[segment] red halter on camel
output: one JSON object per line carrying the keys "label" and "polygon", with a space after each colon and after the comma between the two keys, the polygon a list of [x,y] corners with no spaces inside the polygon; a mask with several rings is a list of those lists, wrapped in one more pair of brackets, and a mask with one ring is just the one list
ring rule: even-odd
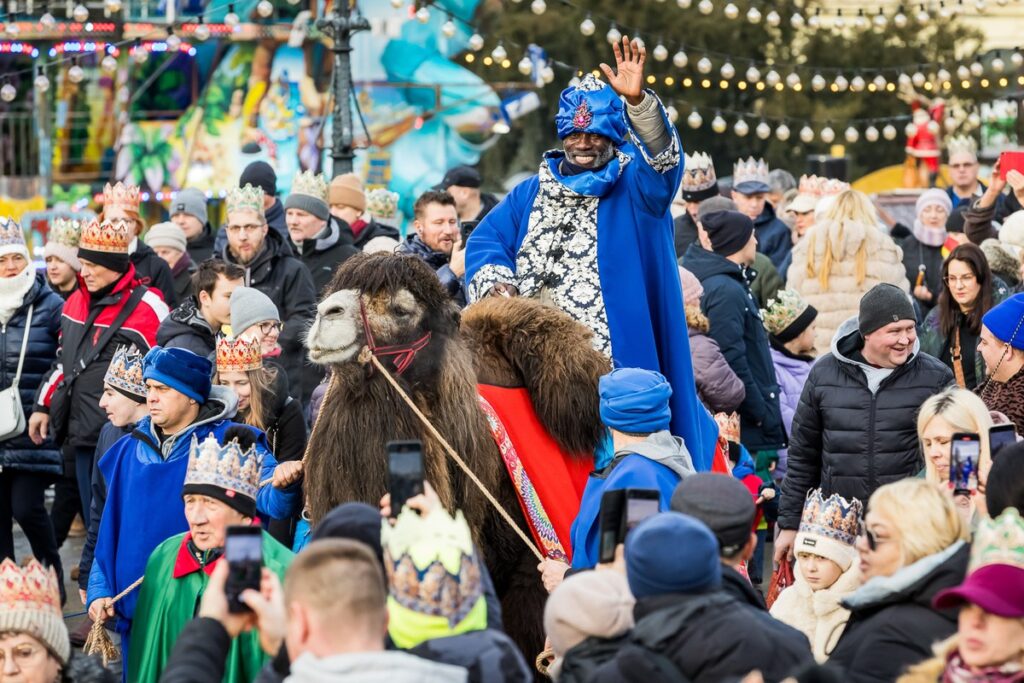
{"label": "red halter on camel", "polygon": [[412,363],[417,353],[426,347],[430,341],[433,333],[428,332],[418,339],[408,344],[399,344],[387,346],[376,346],[368,319],[362,297],[360,297],[360,313],[367,347],[371,353],[379,359],[390,356],[394,356],[393,361],[396,373],[401,376]]}

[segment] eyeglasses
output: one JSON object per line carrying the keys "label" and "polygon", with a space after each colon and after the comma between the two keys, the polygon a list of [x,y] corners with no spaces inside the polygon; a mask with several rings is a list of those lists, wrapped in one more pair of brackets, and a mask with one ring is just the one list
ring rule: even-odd
{"label": "eyeglasses", "polygon": [[248,224],[244,225],[227,225],[227,231],[233,234],[238,234],[244,232],[256,232],[262,229],[265,226],[262,224]]}
{"label": "eyeglasses", "polygon": [[870,551],[874,552],[877,550],[878,546],[891,541],[892,539],[878,539],[871,530],[866,527],[864,527],[862,532],[866,539]]}
{"label": "eyeglasses", "polygon": [[259,329],[263,335],[269,335],[275,330],[279,332],[283,329],[284,324],[282,322],[274,321],[267,321],[259,324]]}
{"label": "eyeglasses", "polygon": [[972,274],[968,274],[961,276],[946,276],[944,279],[947,284],[952,287],[960,283],[968,285],[976,280],[976,276]]}

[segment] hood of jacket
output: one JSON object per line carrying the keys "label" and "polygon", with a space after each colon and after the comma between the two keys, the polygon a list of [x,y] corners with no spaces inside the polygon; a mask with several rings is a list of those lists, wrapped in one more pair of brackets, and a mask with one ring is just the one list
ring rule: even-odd
{"label": "hood of jacket", "polygon": [[[354,246],[361,250],[370,241],[378,237],[385,237],[393,239],[397,242],[401,242],[401,236],[398,229],[390,225],[379,222],[371,218],[368,224],[360,231],[358,236],[354,240]],[[351,235],[351,228],[348,229]]]}
{"label": "hood of jacket", "polygon": [[747,284],[748,280],[744,273],[750,270],[746,269],[718,254],[702,248],[695,248],[691,245],[686,254],[683,265],[688,270],[703,283],[707,279],[716,275],[725,275]]}
{"label": "hood of jacket", "polygon": [[[236,415],[238,400],[234,392],[223,386],[213,385],[208,400],[201,406],[197,418],[189,427],[175,435],[168,438],[161,445],[151,418],[147,416],[140,420],[133,433],[155,450],[159,451],[165,459],[169,458],[175,450],[176,445],[184,439],[189,440],[196,428],[223,420],[231,419]],[[186,445],[186,455],[188,449]]]}
{"label": "hood of jacket", "polygon": [[308,254],[314,252],[322,252],[327,251],[340,244],[346,244],[354,247],[354,241],[347,225],[335,217],[331,216],[327,223],[326,229],[318,237],[304,240],[302,246],[302,254]]}
{"label": "hood of jacket", "polygon": [[[199,310],[198,303],[195,296],[190,296],[170,313],[167,320],[162,323],[158,335],[158,343],[164,345],[166,340],[182,334],[188,334],[197,333],[204,336],[214,337],[214,332]],[[165,334],[163,328],[168,328]]]}
{"label": "hood of jacket", "polygon": [[672,435],[667,429],[649,435],[646,439],[615,452],[615,458],[631,454],[636,454],[664,465],[683,478],[695,473],[691,457],[682,439]]}
{"label": "hood of jacket", "polygon": [[959,584],[962,580],[966,570],[969,548],[965,542],[959,541],[937,553],[928,556],[900,569],[890,576],[873,577],[842,602],[843,606],[854,612],[874,610],[893,604],[912,602],[931,609],[931,599],[941,590]]}
{"label": "hood of jacket", "polygon": [[320,658],[306,652],[291,663],[291,672],[284,683],[334,683],[342,680],[354,683],[458,683],[467,680],[467,672],[464,668],[433,662],[399,651],[371,652],[343,654]]}
{"label": "hood of jacket", "polygon": [[[876,393],[882,382],[900,368],[877,368],[853,359],[852,354],[863,347],[863,339],[860,334],[859,329],[858,318],[854,316],[842,323],[837,330],[831,342],[831,353],[841,362],[860,369],[871,392]],[[920,352],[920,338],[915,338],[913,349],[904,366],[912,362]]]}

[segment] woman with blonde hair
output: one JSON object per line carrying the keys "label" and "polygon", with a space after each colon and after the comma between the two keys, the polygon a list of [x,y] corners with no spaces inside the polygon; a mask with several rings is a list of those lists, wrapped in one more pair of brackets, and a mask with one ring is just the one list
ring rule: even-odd
{"label": "woman with blonde hair", "polygon": [[919,479],[905,479],[878,488],[869,500],[862,534],[856,542],[862,585],[842,603],[852,614],[829,662],[847,670],[844,680],[859,683],[895,680],[906,668],[931,656],[933,643],[952,635],[957,629],[956,610],[935,610],[931,601],[939,592],[960,584],[965,576],[968,562],[967,528],[949,497],[929,482]]}
{"label": "woman with blonde hair", "polygon": [[902,263],[902,252],[895,242],[879,228],[877,214],[868,196],[856,190],[845,190],[836,196],[819,220],[793,249],[793,261],[788,273],[788,288],[794,289],[818,311],[815,347],[819,356],[829,351],[833,336],[842,322],[858,314],[860,298],[874,286],[881,283],[890,283],[910,293],[909,285]]}

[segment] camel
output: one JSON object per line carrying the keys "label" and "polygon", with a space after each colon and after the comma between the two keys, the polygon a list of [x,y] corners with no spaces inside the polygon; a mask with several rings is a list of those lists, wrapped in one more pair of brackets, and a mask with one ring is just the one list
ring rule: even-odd
{"label": "camel", "polygon": [[[598,378],[609,370],[607,358],[592,349],[589,330],[553,308],[525,299],[494,299],[473,305],[461,316],[430,269],[415,257],[381,253],[355,255],[340,267],[326,290],[306,339],[310,360],[332,368],[332,383],[322,409],[322,416],[310,437],[305,482],[307,508],[314,524],[336,505],[350,500],[376,504],[388,489],[386,442],[416,438],[424,443],[424,472],[448,511],[462,510],[474,533],[503,605],[505,628],[531,661],[543,645],[542,611],[546,595],[536,569],[537,559],[436,441],[380,373],[360,359],[360,351],[369,346],[457,453],[525,532],[531,528],[481,402],[487,388],[519,390],[529,395],[525,410],[539,424],[556,451],[540,464],[563,463],[577,475],[592,468],[592,455],[604,432],[598,412]],[[583,484],[562,498],[579,500]],[[510,424],[508,432],[514,443],[520,425]],[[495,403],[493,412],[507,412],[509,407]],[[503,400],[492,392],[489,402]]]}

